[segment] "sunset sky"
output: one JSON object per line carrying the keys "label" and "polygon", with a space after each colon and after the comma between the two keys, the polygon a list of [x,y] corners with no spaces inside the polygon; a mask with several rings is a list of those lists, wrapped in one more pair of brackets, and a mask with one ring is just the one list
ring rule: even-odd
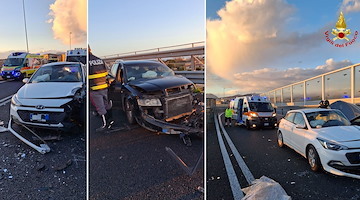
{"label": "sunset sky", "polygon": [[[325,32],[334,29],[341,10],[344,14],[347,26],[352,32],[347,38],[353,39],[355,31],[360,31],[360,0],[341,0],[331,1],[321,0],[317,1],[275,0],[232,0],[230,1],[207,1],[207,93],[212,93],[219,96],[241,94],[256,92],[264,92],[312,77],[319,74],[360,62],[359,52],[360,48],[360,40],[359,36],[354,44],[343,48],[336,47],[328,43],[325,38]],[[338,40],[337,43],[344,43],[343,41]],[[331,38],[335,37],[330,34]]]}
{"label": "sunset sky", "polygon": [[179,1],[157,0],[147,1],[149,0],[128,0],[124,1],[112,0],[103,1],[95,0],[89,0],[89,43],[94,54],[99,56],[143,50],[189,43],[205,41],[205,0],[183,0]]}
{"label": "sunset sky", "polygon": [[[50,51],[65,51],[69,49],[70,37],[70,32],[72,32],[72,48],[77,47],[86,47],[87,17],[87,0],[39,0],[35,1],[25,0],[25,9],[27,26],[29,49],[30,53],[36,53]],[[26,43],[24,26],[23,9],[22,0],[1,0],[0,25],[0,59],[5,58],[13,51],[26,51]]]}

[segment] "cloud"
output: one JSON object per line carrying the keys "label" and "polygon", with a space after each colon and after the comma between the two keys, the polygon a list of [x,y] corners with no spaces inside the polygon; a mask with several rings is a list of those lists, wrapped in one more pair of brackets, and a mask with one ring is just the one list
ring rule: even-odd
{"label": "cloud", "polygon": [[207,67],[215,74],[223,78],[227,78],[233,74],[247,71],[250,69],[260,69],[269,64],[279,62],[286,56],[301,52],[309,51],[311,48],[319,46],[323,43],[323,34],[327,28],[322,29],[312,33],[301,34],[297,32],[288,32],[285,26],[295,12],[295,8],[291,5],[287,4],[285,0],[233,0],[226,3],[225,7],[218,11],[219,19],[211,20],[207,20]]}
{"label": "cloud", "polygon": [[56,0],[50,7],[51,12],[48,14],[52,17],[46,22],[52,23],[52,27],[54,38],[60,40],[62,43],[67,45],[70,44],[70,31],[71,33],[71,44],[78,44],[83,43],[87,41],[87,0]]}
{"label": "cloud", "polygon": [[348,60],[339,61],[335,61],[331,58],[325,61],[325,64],[317,66],[314,68],[290,68],[286,69],[270,68],[264,68],[248,72],[237,73],[232,76],[234,76],[233,87],[231,88],[240,88],[238,89],[234,89],[227,92],[228,95],[248,93],[255,92],[265,92],[297,82],[302,81],[315,76],[338,69],[354,64]]}
{"label": "cloud", "polygon": [[346,13],[355,12],[359,12],[360,10],[360,0],[343,0],[341,7],[341,10]]}

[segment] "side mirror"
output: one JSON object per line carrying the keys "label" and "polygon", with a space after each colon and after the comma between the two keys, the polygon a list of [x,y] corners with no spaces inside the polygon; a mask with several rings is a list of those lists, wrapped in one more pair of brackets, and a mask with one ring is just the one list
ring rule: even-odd
{"label": "side mirror", "polygon": [[107,79],[110,85],[115,81],[115,78],[111,76],[108,76]]}
{"label": "side mirror", "polygon": [[248,112],[248,108],[244,108],[244,112]]}
{"label": "side mirror", "polygon": [[296,123],[295,128],[302,129],[306,129],[306,126],[305,125],[297,124]]}
{"label": "side mirror", "polygon": [[30,78],[25,78],[21,81],[25,84],[28,83],[29,79]]}

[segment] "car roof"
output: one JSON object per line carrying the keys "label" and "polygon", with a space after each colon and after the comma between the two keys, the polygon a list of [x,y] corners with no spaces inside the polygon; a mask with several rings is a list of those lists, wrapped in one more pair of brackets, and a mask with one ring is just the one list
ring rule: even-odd
{"label": "car roof", "polygon": [[81,64],[79,65],[83,64],[79,62],[52,62],[54,63],[49,63],[41,66],[41,67],[48,66],[62,65],[69,64]]}
{"label": "car roof", "polygon": [[129,60],[127,61],[118,61],[120,64],[120,62],[126,65],[126,64],[130,64],[128,65],[133,64],[152,64],[156,63],[157,64],[161,64],[160,62],[151,60]]}
{"label": "car roof", "polygon": [[336,109],[332,109],[316,108],[304,108],[306,109],[301,109],[291,110],[287,112],[298,112],[309,113],[321,111],[331,111]]}

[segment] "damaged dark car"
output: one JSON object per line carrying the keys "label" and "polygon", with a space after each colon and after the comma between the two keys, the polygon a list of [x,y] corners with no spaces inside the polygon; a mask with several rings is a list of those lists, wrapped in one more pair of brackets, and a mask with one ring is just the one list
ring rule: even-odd
{"label": "damaged dark car", "polygon": [[111,68],[109,75],[109,80],[110,84],[109,91],[109,96],[113,101],[115,107],[119,107],[125,112],[127,120],[130,124],[138,123],[141,126],[149,130],[169,134],[187,134],[203,132],[202,127],[189,125],[187,118],[196,112],[193,89],[195,89],[194,83],[185,77],[175,75],[173,71],[168,67],[160,62],[142,60],[144,61],[116,61]]}

